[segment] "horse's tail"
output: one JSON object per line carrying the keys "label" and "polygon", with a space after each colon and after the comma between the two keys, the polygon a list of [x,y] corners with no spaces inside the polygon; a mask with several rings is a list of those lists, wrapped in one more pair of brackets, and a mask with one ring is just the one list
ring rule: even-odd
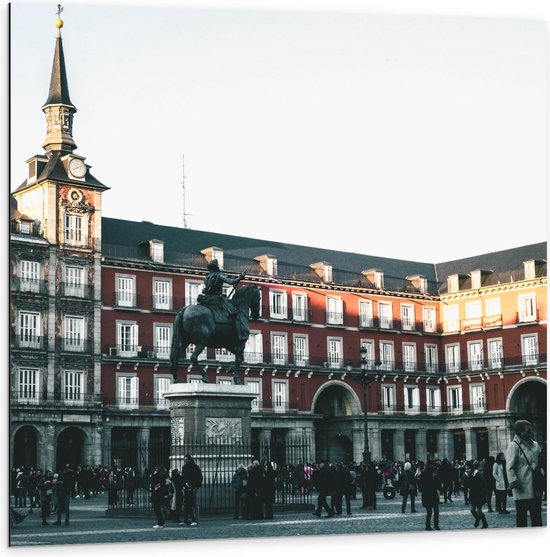
{"label": "horse's tail", "polygon": [[170,370],[175,379],[177,377],[178,363],[179,356],[182,348],[183,319],[183,315],[185,308],[184,308],[178,312],[175,319],[172,332],[172,339],[170,357]]}

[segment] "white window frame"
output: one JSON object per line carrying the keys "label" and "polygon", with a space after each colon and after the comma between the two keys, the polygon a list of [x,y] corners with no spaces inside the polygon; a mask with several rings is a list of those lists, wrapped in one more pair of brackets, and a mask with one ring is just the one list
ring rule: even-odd
{"label": "white window frame", "polygon": [[64,243],[66,244],[78,246],[84,245],[86,241],[86,236],[84,232],[87,224],[87,218],[81,214],[66,212],[64,215],[63,225],[64,223],[63,231]]}
{"label": "white window frame", "polygon": [[381,365],[379,370],[386,371],[391,371],[394,369],[395,361],[395,356],[394,341],[381,340],[379,341],[380,359]]}
{"label": "white window frame", "polygon": [[343,355],[343,346],[344,346],[342,337],[327,337],[327,359],[329,368],[334,369],[342,369],[344,360]]}
{"label": "white window frame", "polygon": [[503,365],[503,345],[502,338],[492,338],[487,340],[487,347],[489,362],[489,367],[492,369],[502,369]]}
{"label": "white window frame", "polygon": [[269,290],[270,308],[270,317],[274,319],[287,319],[288,313],[288,299],[287,292],[283,290],[271,289]]}
{"label": "white window frame", "polygon": [[156,241],[152,240],[150,243],[151,254],[151,258],[153,262],[160,263],[164,263],[164,243],[160,241]]}
{"label": "white window frame", "polygon": [[460,328],[459,308],[458,304],[453,304],[444,306],[444,314],[445,332],[459,332]]}
{"label": "white window frame", "polygon": [[137,373],[116,373],[116,397],[118,407],[124,409],[137,409],[139,406],[139,383]]}
{"label": "white window frame", "polygon": [[232,385],[233,383],[232,379],[230,378],[217,376],[216,379],[216,384],[221,385]]}
{"label": "white window frame", "polygon": [[401,304],[401,326],[402,330],[411,331],[415,329],[415,310],[414,305],[410,304]]}
{"label": "white window frame", "polygon": [[42,332],[41,313],[39,312],[25,311],[20,311],[18,315],[18,328],[19,346],[29,348],[40,348],[42,341]]}
{"label": "white window frame", "polygon": [[244,362],[252,364],[259,363],[263,363],[263,339],[262,332],[257,330],[251,330],[247,341],[245,345],[244,354]]}
{"label": "white window frame", "polygon": [[423,324],[424,332],[429,333],[435,333],[436,331],[437,316],[436,312],[436,308],[431,306],[423,306]]}
{"label": "white window frame", "polygon": [[271,342],[271,360],[273,364],[278,365],[286,365],[288,362],[288,334],[285,332],[272,331],[270,336]]}
{"label": "white window frame", "polygon": [[41,397],[41,368],[34,368],[22,367],[17,370],[17,377],[16,396],[18,401],[25,402],[29,404],[36,404],[40,403]]}
{"label": "white window frame", "polygon": [[454,293],[458,292],[460,288],[459,279],[459,278],[457,274],[453,274],[453,275],[448,276],[447,281],[448,293]]}
{"label": "white window frame", "polygon": [[251,410],[256,412],[260,411],[263,407],[262,398],[262,378],[251,378],[245,377],[244,382],[245,385],[250,387],[250,392],[251,392],[257,395],[255,399],[252,400]]}
{"label": "white window frame", "polygon": [[490,298],[485,300],[485,313],[486,317],[493,317],[498,316],[502,314],[501,307],[501,302],[500,298]]}
{"label": "white window frame", "polygon": [[157,359],[169,359],[170,357],[172,338],[172,324],[166,323],[153,323],[154,352]]}
{"label": "white window frame", "polygon": [[[192,354],[196,347],[195,344],[189,344],[186,349],[186,354],[185,359],[190,359]],[[197,360],[199,361],[208,359],[207,358],[207,348],[206,348],[198,355]],[[201,378],[201,383],[202,381],[202,376]]]}
{"label": "white window frame", "polygon": [[327,324],[332,325],[343,325],[343,302],[342,298],[335,296],[327,296],[326,301],[326,320]]}
{"label": "white window frame", "polygon": [[425,368],[427,373],[436,373],[438,370],[438,346],[435,344],[424,344],[425,364]]}
{"label": "white window frame", "polygon": [[460,347],[459,343],[454,343],[445,345],[445,359],[446,369],[448,373],[459,373],[461,364],[460,357]]}
{"label": "white window frame", "polygon": [[154,374],[154,402],[157,409],[164,409],[169,408],[169,400],[163,396],[162,397],[163,393],[170,391],[170,386],[172,385],[173,379],[171,375],[161,374]]}
{"label": "white window frame", "polygon": [[116,305],[120,307],[136,307],[137,303],[136,286],[136,275],[120,274],[117,273],[115,278],[116,282]]}
{"label": "white window frame", "polygon": [[359,327],[372,328],[374,325],[374,320],[373,305],[372,300],[359,300]]}
{"label": "white window frame", "polygon": [[153,277],[152,287],[153,291],[153,308],[159,310],[172,310],[172,278],[167,278]]}
{"label": "white window frame", "polygon": [[417,370],[417,355],[416,344],[407,342],[402,344],[403,364],[403,370],[406,372],[413,372]]}
{"label": "white window frame", "polygon": [[435,387],[428,386],[426,389],[426,406],[428,414],[437,415],[441,413],[441,391],[439,387]]}
{"label": "white window frame", "polygon": [[393,304],[390,302],[378,302],[379,327],[383,329],[391,329],[393,326]]}
{"label": "white window frame", "polygon": [[539,361],[538,334],[534,333],[535,334],[529,334],[521,335],[521,339],[522,359],[523,364],[528,366],[533,365],[538,365]]}
{"label": "white window frame", "polygon": [[389,414],[396,412],[396,388],[395,384],[382,384],[381,388],[382,400],[382,409],[384,413]]}
{"label": "white window frame", "polygon": [[485,385],[482,383],[474,383],[470,385],[470,400],[472,409],[474,413],[485,413],[486,409],[485,407],[486,393]]}
{"label": "white window frame", "polygon": [[288,380],[284,379],[280,379],[272,378],[272,407],[273,411],[278,412],[284,412],[288,409],[289,399],[289,394],[288,390],[289,384]]}
{"label": "white window frame", "polygon": [[468,359],[468,369],[471,371],[482,371],[483,369],[484,354],[483,353],[483,343],[481,339],[477,341],[470,341],[467,343]]}
{"label": "white window frame", "polygon": [[185,306],[192,305],[196,305],[198,296],[202,292],[201,288],[205,285],[199,281],[193,280],[185,280]]}
{"label": "white window frame", "polygon": [[479,301],[474,301],[465,303],[465,319],[480,319],[482,315],[481,302]]}
{"label": "white window frame", "polygon": [[418,414],[420,411],[420,388],[416,385],[404,385],[404,410],[405,414]]}
{"label": "white window frame", "polygon": [[529,293],[527,294],[523,294],[518,296],[518,316],[519,322],[533,322],[537,320],[537,316],[536,293]]}
{"label": "white window frame", "polygon": [[308,297],[306,293],[296,292],[292,292],[293,316],[293,320],[296,321],[303,322],[307,321],[308,309]]}
{"label": "white window frame", "polygon": [[300,367],[307,366],[309,362],[309,338],[307,334],[301,334],[293,333],[293,343],[294,365]]}
{"label": "white window frame", "polygon": [[451,414],[463,414],[463,407],[462,386],[448,386],[447,389],[447,403],[448,409]]}
{"label": "white window frame", "polygon": [[[215,360],[221,362],[231,362],[235,361],[235,354],[234,354],[225,348],[215,348]],[[202,352],[206,354],[206,349]]]}
{"label": "white window frame", "polygon": [[33,292],[38,293],[40,289],[41,270],[42,266],[40,262],[31,260],[20,260],[19,265],[19,277],[20,281],[19,290],[25,292]]}
{"label": "white window frame", "polygon": [[81,405],[84,403],[86,388],[86,374],[84,370],[64,369],[63,372],[63,382],[62,386],[63,398],[64,403],[71,405]]}
{"label": "white window frame", "polygon": [[72,265],[64,265],[64,295],[69,296],[82,298],[85,294],[85,286],[87,278],[86,273],[86,268],[82,266]]}
{"label": "white window frame", "polygon": [[524,266],[524,280],[531,280],[536,278],[536,269],[535,260],[529,260],[523,262]]}
{"label": "white window frame", "polygon": [[[137,357],[138,351],[142,348],[138,346],[139,332],[139,325],[134,321],[130,321],[116,320],[116,337],[117,355],[124,357]],[[123,338],[128,335],[129,339],[134,341],[133,343],[127,342],[123,342]]]}
{"label": "white window frame", "polygon": [[86,333],[86,320],[83,316],[65,315],[63,319],[63,350],[73,352],[83,352],[85,347]]}
{"label": "white window frame", "polygon": [[360,350],[365,349],[366,351],[364,355],[366,368],[368,370],[374,370],[376,366],[375,365],[376,358],[375,357],[375,341],[372,339],[360,339]]}

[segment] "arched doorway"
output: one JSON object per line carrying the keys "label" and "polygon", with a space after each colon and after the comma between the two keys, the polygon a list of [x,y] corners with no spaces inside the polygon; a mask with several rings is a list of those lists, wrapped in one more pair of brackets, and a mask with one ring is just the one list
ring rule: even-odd
{"label": "arched doorway", "polygon": [[547,410],[547,390],[546,382],[537,378],[530,378],[522,381],[511,391],[508,401],[508,411],[513,416],[511,426],[515,420],[522,419],[530,421],[533,425],[533,434],[534,438],[537,442],[545,444],[547,428],[546,422]]}
{"label": "arched doorway", "polygon": [[57,440],[56,463],[56,469],[60,469],[65,467],[68,463],[73,468],[80,464],[86,464],[84,461],[84,434],[82,430],[77,427],[69,427],[60,433]]}
{"label": "arched doorway", "polygon": [[37,465],[37,455],[38,437],[37,430],[31,426],[23,426],[16,432],[14,437],[13,466],[18,467],[24,467],[28,469]]}
{"label": "arched doorway", "polygon": [[356,459],[354,455],[358,458],[364,447],[354,447],[349,435],[352,428],[352,424],[362,413],[357,396],[351,388],[346,383],[339,381],[334,381],[327,384],[316,393],[313,402],[313,412],[321,417],[315,421],[316,453],[316,460],[328,459],[333,462],[350,462]]}

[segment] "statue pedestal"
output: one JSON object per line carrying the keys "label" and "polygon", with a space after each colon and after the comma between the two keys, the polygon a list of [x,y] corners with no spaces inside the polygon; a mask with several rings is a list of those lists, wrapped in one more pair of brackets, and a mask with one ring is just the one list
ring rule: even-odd
{"label": "statue pedestal", "polygon": [[257,395],[251,392],[247,385],[225,385],[205,383],[178,383],[171,385],[169,392],[164,395],[170,401],[171,441],[170,467],[181,469],[184,455],[189,453],[201,468],[205,482],[209,483],[214,478],[218,478],[221,472],[225,474],[234,471],[240,462],[246,463],[250,458],[249,444],[251,437],[251,402]]}

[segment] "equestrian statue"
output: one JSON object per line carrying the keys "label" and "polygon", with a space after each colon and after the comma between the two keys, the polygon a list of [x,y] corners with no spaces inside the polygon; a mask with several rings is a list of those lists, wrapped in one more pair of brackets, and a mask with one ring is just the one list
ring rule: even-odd
{"label": "equestrian statue", "polygon": [[[235,278],[230,278],[221,272],[217,260],[213,258],[207,267],[209,273],[205,278],[203,290],[197,299],[197,304],[186,306],[177,313],[174,324],[170,360],[170,368],[175,383],[179,382],[178,375],[178,359],[184,355],[189,344],[194,344],[195,347],[190,357],[192,364],[197,366],[201,372],[203,382],[208,382],[206,371],[198,363],[198,357],[206,347],[217,348],[224,348],[235,355],[235,362],[231,369],[234,384],[240,384],[238,372],[244,358],[244,349],[249,336],[248,318],[258,319],[260,310],[260,292],[258,287],[251,285],[243,286],[236,290],[236,287],[245,276],[244,272]],[[233,285],[233,289],[229,296],[223,294],[223,283]],[[231,300],[230,295],[235,292]]]}

